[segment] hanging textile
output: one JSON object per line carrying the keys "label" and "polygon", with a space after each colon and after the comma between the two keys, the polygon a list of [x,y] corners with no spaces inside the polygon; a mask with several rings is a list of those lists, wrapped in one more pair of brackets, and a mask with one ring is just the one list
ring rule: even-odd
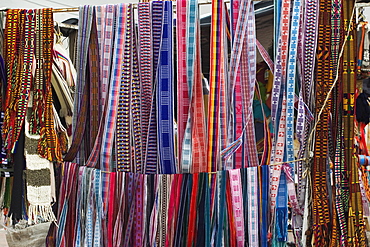
{"label": "hanging textile", "polygon": [[[256,8],[260,4],[249,0],[232,0],[229,6],[222,0],[213,1],[210,29],[210,55],[206,56],[204,26],[200,24],[199,5],[197,0],[176,2],[176,22],[173,1],[156,1],[134,4],[123,4],[80,7],[75,71],[58,38],[54,42],[52,9],[32,10],[7,10],[0,60],[1,106],[2,143],[0,175],[0,204],[8,222],[15,224],[25,218],[30,224],[56,220],[59,227],[51,226],[47,241],[49,246],[282,246],[294,241],[297,246],[365,246],[364,216],[369,214],[369,179],[365,122],[355,123],[355,98],[366,109],[366,94],[357,97],[356,78],[367,63],[368,34],[365,23],[358,26],[361,36],[357,36],[353,21],[354,2],[344,0],[275,1],[274,63],[257,39]],[[24,135],[38,139],[37,162],[24,156]],[[57,167],[57,197],[53,192],[53,167]],[[257,65],[257,47],[265,61]],[[292,224],[294,239],[290,238],[288,228]],[[55,213],[50,207],[58,197]],[[263,71],[271,70],[268,80]],[[356,50],[356,36],[361,39]],[[210,68],[204,66],[209,58]]]}

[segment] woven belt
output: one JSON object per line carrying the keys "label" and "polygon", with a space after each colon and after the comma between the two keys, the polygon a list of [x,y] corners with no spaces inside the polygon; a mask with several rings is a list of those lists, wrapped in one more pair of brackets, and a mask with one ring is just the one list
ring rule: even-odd
{"label": "woven belt", "polygon": [[41,123],[40,122],[42,118],[43,100],[43,79],[44,81],[43,72],[43,35],[42,10],[38,9],[36,12],[35,40],[35,47],[36,45],[35,54],[36,64],[34,85],[33,86],[33,104],[31,116],[30,121],[30,133],[35,134],[40,134]]}
{"label": "woven belt", "polygon": [[223,7],[224,9],[223,0],[213,1],[212,4],[211,38],[210,69],[210,91],[208,111],[208,141],[207,162],[208,172],[217,170],[220,164],[219,157],[220,143],[219,145],[220,127],[219,117],[220,111],[220,84],[222,80],[220,76],[221,68],[224,64],[221,60],[224,47],[222,43],[222,30],[224,30]]}
{"label": "woven belt", "polygon": [[[144,158],[147,153],[147,142],[149,123],[150,113],[152,98],[152,83],[153,79],[152,70],[152,43],[150,17],[151,12],[150,9],[150,3],[138,3],[138,16],[139,14],[138,22],[139,30],[138,28],[139,46],[139,54],[141,82],[142,86],[141,103],[141,114],[142,136],[142,152]],[[143,172],[145,172],[143,168]]]}
{"label": "woven belt", "polygon": [[[113,54],[113,50],[115,37],[115,28],[117,27],[115,17],[116,19],[116,5],[106,5],[101,7],[103,12],[105,10],[101,17],[97,16],[97,20],[98,34],[100,37],[100,49],[101,53],[100,54],[102,58],[100,62],[101,72],[101,85],[100,89],[101,95],[101,99],[100,103],[101,107],[100,111],[103,112],[105,106],[109,88],[109,81],[111,74],[111,59]],[[99,29],[101,30],[99,33]]]}
{"label": "woven belt", "polygon": [[245,241],[244,217],[243,213],[244,211],[243,206],[242,187],[240,170],[234,169],[236,170],[229,170],[230,184],[232,199],[232,203],[233,213],[235,221],[236,234],[237,240],[237,246],[243,246]]}
{"label": "woven belt", "polygon": [[[329,209],[327,197],[326,172],[327,145],[328,123],[328,107],[326,107],[317,125],[314,163],[312,176],[313,178],[313,228],[316,246],[323,246],[328,244],[328,231],[326,226],[330,222]],[[331,78],[330,59],[328,58],[330,49],[330,31],[331,26],[328,20],[330,20],[330,3],[326,1],[320,1],[320,14],[318,34],[318,47],[316,77],[316,112],[318,113],[322,106],[326,96],[332,83]],[[328,103],[330,106],[330,101]]]}
{"label": "woven belt", "polygon": [[[317,31],[318,13],[319,5],[317,0],[310,0],[305,2],[303,17],[304,17],[304,21],[305,31],[302,38],[302,52],[299,53],[302,69],[302,82],[299,97],[296,128],[297,138],[300,143],[300,148],[298,152],[298,159],[306,158],[307,143],[309,132],[308,124],[309,124],[304,116],[304,104],[311,106],[311,91],[314,74],[314,70],[310,69],[315,66],[315,56],[317,40]],[[304,169],[304,163],[300,160],[297,164],[298,186],[297,188],[299,204],[302,209],[304,208],[305,200],[306,180],[303,175]],[[293,225],[295,229],[295,235],[296,239],[302,239],[301,244],[306,245],[304,240],[306,236],[303,232],[302,227],[303,219],[298,215],[293,214]]]}
{"label": "woven belt", "polygon": [[[183,171],[182,156],[182,148],[184,136],[185,131],[188,119],[190,101],[189,103],[189,92],[187,80],[186,61],[186,35],[188,30],[186,25],[187,21],[187,0],[182,0],[177,2],[177,21],[176,25],[177,29],[176,35],[177,33],[177,79],[178,83],[177,84],[177,133],[178,143],[177,141],[178,149],[177,156],[181,167],[180,171]],[[189,168],[184,169],[189,171]]]}
{"label": "woven belt", "polygon": [[99,89],[101,80],[100,67],[99,45],[98,38],[96,8],[93,13],[93,17],[89,42],[89,70],[90,78],[89,76],[90,88],[90,112],[89,119],[90,117],[89,130],[90,130],[88,138],[90,141],[90,148],[87,153],[90,154],[91,150],[94,145],[99,129],[99,122],[101,118],[100,106],[99,101],[100,103],[100,91]]}
{"label": "woven belt", "polygon": [[[153,91],[152,97],[151,99],[152,103],[150,111],[149,125],[148,130],[147,144],[145,156],[146,157],[145,164],[145,173],[150,174],[155,174],[159,170],[157,162],[158,161],[157,138],[157,117],[156,109],[157,111],[156,100],[156,91]],[[158,62],[159,52],[162,27],[163,9],[163,2],[156,1],[151,3],[152,16],[152,41],[153,75],[156,75]],[[153,78],[153,82],[156,80]]]}
{"label": "woven belt", "polygon": [[158,140],[157,147],[158,145],[159,164],[160,172],[166,174],[176,173],[176,165],[174,145],[174,134],[173,101],[173,80],[174,82],[172,65],[173,59],[173,42],[172,38],[173,32],[173,20],[172,1],[167,1],[163,3],[164,6],[162,31],[161,40],[161,48],[160,46],[156,83],[157,116]]}
{"label": "woven belt", "polygon": [[[361,201],[361,195],[359,185],[358,169],[355,158],[353,154],[354,136],[354,104],[356,81],[356,56],[355,51],[353,48],[356,43],[356,36],[352,14],[354,10],[354,2],[346,0],[343,3],[343,16],[345,25],[344,30],[349,32],[349,36],[344,49],[343,58],[343,104],[344,144],[344,155],[347,166],[349,178],[349,190],[350,194],[348,220],[348,246],[361,246],[365,245],[365,233],[363,217],[363,207]],[[347,29],[349,25],[350,30]]]}
{"label": "woven belt", "polygon": [[[76,68],[78,75],[76,84],[77,86],[75,93],[74,100],[74,112],[77,113],[80,111],[80,107],[82,103],[81,97],[83,94],[86,78],[86,73],[88,53],[89,41],[91,29],[93,12],[93,7],[88,5],[80,6],[79,13],[79,20],[81,20],[78,31],[78,36],[77,40],[78,48],[77,46]],[[73,131],[75,131],[77,122],[78,114],[73,114]],[[80,158],[82,157],[77,157],[76,162],[80,164]],[[80,149],[80,152],[82,152],[81,156],[83,156],[83,149]]]}
{"label": "woven belt", "polygon": [[[187,90],[182,89],[180,93],[185,94],[187,102],[185,103],[192,103],[193,87],[195,69],[194,64],[196,49],[196,42],[195,38],[196,32],[196,18],[197,14],[196,1],[190,0],[186,9],[186,33],[185,46],[185,67],[179,69],[181,70],[184,69],[186,74],[183,78],[187,80]],[[191,113],[192,108],[188,108],[190,109],[183,112],[187,113],[187,120],[186,124],[185,133],[180,133],[183,137],[181,146],[181,158],[180,162],[181,171],[185,173],[189,173],[193,171],[192,164],[192,125],[192,121],[191,121],[194,117]],[[179,66],[181,66],[182,61],[181,60]],[[180,97],[180,103],[181,101],[182,99]],[[180,115],[180,121],[182,118]],[[180,70],[180,75],[182,73]],[[182,106],[180,106],[181,111]],[[179,54],[180,56],[183,54]],[[183,114],[182,112],[179,114]]]}
{"label": "woven belt", "polygon": [[129,172],[133,171],[132,163],[131,136],[131,125],[129,116],[131,115],[130,109],[131,95],[132,72],[133,67],[132,62],[134,61],[132,48],[133,44],[133,35],[134,31],[133,28],[134,24],[132,15],[133,13],[131,5],[127,5],[127,14],[125,17],[126,27],[120,35],[124,37],[123,41],[124,49],[122,59],[117,57],[117,61],[123,61],[117,68],[117,73],[123,73],[119,76],[122,77],[119,91],[118,104],[118,112],[116,126],[116,155],[118,171],[122,171]]}
{"label": "woven belt", "polygon": [[124,56],[124,52],[123,45],[125,41],[125,36],[123,35],[126,30],[126,19],[128,8],[128,4],[119,4],[116,9],[116,16],[117,14],[116,23],[115,37],[114,44],[115,50],[113,54],[113,61],[114,61],[112,69],[112,74],[110,79],[108,100],[107,105],[106,116],[106,120],[104,123],[104,127],[102,139],[100,162],[101,169],[104,171],[111,171],[113,167],[111,161],[114,136],[116,120],[117,120],[117,113],[119,94],[119,90],[121,82],[122,70],[122,63]]}

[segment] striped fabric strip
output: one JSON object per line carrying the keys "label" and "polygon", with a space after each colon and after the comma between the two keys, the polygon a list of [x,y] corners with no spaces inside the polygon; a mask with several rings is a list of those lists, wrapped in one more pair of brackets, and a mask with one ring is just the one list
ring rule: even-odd
{"label": "striped fabric strip", "polygon": [[255,133],[253,113],[252,107],[255,88],[256,72],[256,54],[255,31],[254,6],[255,5],[251,4],[248,16],[247,37],[244,45],[245,53],[243,54],[248,54],[248,57],[243,57],[244,62],[247,66],[247,71],[242,68],[242,76],[246,76],[247,82],[243,89],[244,113],[244,125],[246,126],[245,145],[246,152],[248,156],[248,166],[258,166],[259,162],[257,152],[255,137]]}
{"label": "striped fabric strip", "polygon": [[138,58],[138,49],[136,41],[137,39],[136,28],[133,28],[133,62],[132,60],[133,75],[132,76],[133,78],[131,86],[131,111],[132,117],[133,147],[134,145],[133,152],[133,157],[135,157],[133,160],[133,171],[136,173],[142,173],[143,169],[143,152],[142,148],[143,146],[142,129],[141,114],[142,116],[141,108],[142,98],[141,94],[142,90],[142,86],[140,78],[141,71],[140,70]]}
{"label": "striped fabric strip", "polygon": [[114,46],[116,50],[113,55],[113,64],[112,75],[109,90],[106,120],[104,124],[104,129],[102,139],[102,147],[101,151],[100,164],[102,171],[111,171],[112,167],[111,159],[115,128],[118,102],[119,90],[121,82],[121,78],[122,74],[121,69],[123,58],[123,45],[125,41],[125,36],[121,34],[125,33],[126,27],[126,19],[128,8],[128,4],[121,4],[117,6],[116,12],[117,18],[117,29],[115,35],[115,39]]}
{"label": "striped fabric strip", "polygon": [[[301,75],[302,79],[301,88],[299,96],[296,127],[296,132],[297,138],[300,143],[300,148],[298,152],[298,159],[305,158],[307,148],[306,146],[309,133],[309,128],[304,115],[304,104],[311,106],[311,91],[312,79],[314,75],[314,71],[311,68],[315,66],[315,56],[317,40],[317,26],[319,5],[317,0],[310,0],[305,2],[303,13],[305,31],[302,35],[301,47],[303,49],[301,57]],[[304,207],[306,180],[303,175],[304,169],[304,162],[300,161],[297,164],[297,171],[298,179],[297,194],[300,206],[303,210]],[[296,236],[296,239],[303,239],[302,224],[304,220],[301,220],[299,215],[293,215],[293,219]],[[301,245],[304,245],[303,240]]]}
{"label": "striped fabric strip", "polygon": [[117,47],[114,42],[116,38],[115,36],[116,32],[115,28],[119,27],[116,23],[116,11],[117,5],[106,5],[101,8],[106,11],[104,12],[102,17],[97,19],[98,29],[102,30],[101,31],[101,41],[100,45],[102,53],[101,54],[101,86],[100,90],[101,94],[101,99],[100,103],[101,107],[101,111],[103,113],[106,102],[108,95],[109,85],[112,69],[111,65],[114,60],[112,60],[113,56],[113,51],[112,47]]}
{"label": "striped fabric strip", "polygon": [[81,235],[85,232],[82,232],[82,215],[84,211],[83,212],[84,198],[85,198],[83,192],[84,180],[85,176],[84,176],[86,168],[87,167],[82,166],[79,168],[78,183],[77,192],[76,213],[75,229],[75,233],[74,234],[75,238],[74,246],[78,246],[79,247],[84,244],[81,241],[82,237]]}
{"label": "striped fabric strip", "polygon": [[11,88],[14,78],[13,73],[16,60],[15,58],[16,46],[16,40],[18,33],[18,26],[20,18],[20,10],[16,9],[12,9],[6,12],[6,20],[4,34],[5,41],[4,44],[4,58],[6,71],[7,85],[6,95],[4,100],[5,104],[2,109],[5,111],[4,127],[3,134],[3,140],[6,140],[6,137],[9,130],[10,114],[6,113],[11,110],[9,108],[12,92]]}
{"label": "striped fabric strip", "polygon": [[258,224],[259,220],[258,207],[258,176],[257,171],[258,173],[258,168],[256,167],[248,167],[247,170],[247,179],[248,207],[248,215],[251,217],[248,217],[248,236],[248,242],[250,246],[257,246],[259,242],[259,228]]}
{"label": "striped fabric strip", "polygon": [[137,174],[137,179],[136,184],[137,182],[135,201],[135,213],[133,235],[134,236],[133,241],[133,246],[135,246],[139,247],[143,246],[144,232],[145,225],[144,222],[144,215],[146,203],[145,201],[144,184],[144,175],[142,174]]}
{"label": "striped fabric strip", "polygon": [[[88,47],[91,29],[92,17],[93,11],[93,7],[88,5],[83,5],[85,6],[80,6],[79,13],[79,19],[81,20],[81,24],[79,25],[78,34],[78,38],[77,43],[79,46],[77,49],[77,61],[76,68],[78,76],[76,84],[77,88],[75,92],[74,101],[74,112],[79,112],[81,103],[81,96],[83,93],[86,77],[85,68],[86,70],[88,51]],[[73,114],[73,130],[75,130],[78,114]],[[79,163],[79,159],[76,159],[77,163]]]}
{"label": "striped fabric strip", "polygon": [[165,246],[167,233],[167,229],[168,213],[167,215],[169,205],[169,201],[170,181],[170,175],[162,174],[160,180],[160,207],[159,220],[158,218],[159,224],[159,228],[158,235],[159,233],[158,240],[159,238],[158,244],[159,242],[158,246]]}
{"label": "striped fabric strip", "polygon": [[[284,96],[279,125],[279,129],[278,131],[275,150],[274,157],[271,164],[278,163],[282,162],[284,157],[285,147],[285,136],[284,132],[286,128],[286,103],[285,98]],[[281,170],[281,165],[272,165],[274,166],[270,166],[271,174],[272,174],[270,180],[270,205],[272,213],[274,213],[276,204],[278,189],[280,180]]]}
{"label": "striped fabric strip", "polygon": [[199,183],[199,173],[194,173],[192,176],[192,186],[190,194],[189,215],[188,225],[187,238],[187,246],[190,247],[196,245],[196,230],[197,210],[196,206],[197,204],[198,185]]}
{"label": "striped fabric strip", "polygon": [[[24,41],[21,41],[21,48],[24,49],[21,53],[23,56],[23,61],[22,63],[23,69],[20,69],[21,73],[21,77],[20,86],[20,91],[19,98],[16,103],[17,104],[16,119],[14,128],[13,132],[13,140],[14,146],[9,147],[13,152],[19,137],[23,124],[26,113],[29,96],[31,88],[32,78],[32,65],[35,45],[33,37],[35,30],[35,14],[33,10],[24,10],[25,19],[24,32]],[[42,22],[45,26],[46,32],[48,28],[48,23]],[[44,54],[46,60],[52,59],[46,56],[49,54]],[[42,44],[42,48],[45,46]]]}
{"label": "striped fabric strip", "polygon": [[[297,60],[296,62],[297,54],[298,41],[299,29],[299,21],[301,9],[301,0],[295,0],[293,4],[293,9],[291,25],[291,31],[289,47],[289,55],[287,72],[286,93],[286,131],[286,161],[289,162],[293,161],[295,159],[294,154],[294,144],[293,146],[294,138],[294,114],[295,92],[296,74]],[[289,163],[292,168],[292,172],[294,172],[294,163]],[[294,192],[295,195],[295,189]]]}
{"label": "striped fabric strip", "polygon": [[58,217],[59,227],[57,230],[55,243],[57,247],[61,246],[65,246],[65,241],[69,239],[67,234],[66,227],[70,224],[67,224],[67,215],[73,215],[73,213],[68,210],[74,211],[68,206],[73,199],[73,195],[72,191],[75,190],[73,184],[76,180],[77,175],[78,165],[74,163],[67,163],[69,162],[63,164],[63,175],[60,190],[58,204],[59,202],[59,207]]}
{"label": "striped fabric strip", "polygon": [[[239,68],[236,75],[236,79],[234,91],[232,89],[234,96],[234,117],[233,121],[229,126],[233,125],[234,131],[233,136],[235,140],[240,138],[243,132],[243,113],[241,83],[240,70]],[[233,45],[233,50],[235,42],[235,34],[239,19],[239,11],[243,11],[240,7],[241,1],[237,0],[232,0],[231,3],[232,8],[231,9],[231,34]],[[243,148],[238,148],[235,152],[234,159],[234,163],[233,167],[239,169],[244,166],[242,162],[243,162]],[[229,81],[231,74],[229,70]],[[233,142],[233,140],[230,140],[231,145]],[[231,81],[228,82],[231,83]]]}
{"label": "striped fabric strip", "polygon": [[104,246],[105,245],[109,247],[113,247],[113,241],[114,213],[114,207],[116,202],[116,198],[115,196],[117,191],[116,190],[117,180],[118,174],[115,172],[110,172],[112,173],[107,173],[109,177],[110,182],[108,186],[109,188],[109,192],[107,196],[108,198],[109,196],[109,202],[107,206],[107,211],[106,209],[107,215],[104,217],[107,217],[107,221],[106,219],[107,224],[106,229],[107,227],[105,234],[102,236],[105,236],[104,242]]}
{"label": "striped fabric strip", "polygon": [[172,66],[173,58],[173,19],[172,2],[168,1],[164,3],[164,8],[161,44],[158,65],[156,83],[157,116],[158,130],[158,141],[159,167],[161,173],[168,174],[176,173],[176,165],[174,145],[174,133],[173,98],[173,70]]}
{"label": "striped fabric strip", "polygon": [[95,206],[96,214],[95,219],[94,238],[94,242],[93,247],[97,247],[102,245],[102,235],[101,231],[102,221],[101,222],[102,216],[102,208],[103,210],[102,203],[102,194],[101,171],[97,169],[95,171],[95,182],[94,186],[95,200],[96,205]]}
{"label": "striped fabric strip", "polygon": [[216,171],[219,165],[219,152],[220,148],[219,143],[219,136],[220,132],[219,125],[219,114],[220,106],[219,108],[220,101],[219,96],[220,98],[220,68],[222,48],[221,45],[221,37],[223,17],[222,14],[223,4],[222,0],[212,1],[212,10],[211,33],[211,42],[210,65],[210,92],[208,110],[208,123],[207,121],[208,128],[207,157],[207,162],[208,172],[212,171]]}
{"label": "striped fabric strip", "polygon": [[90,149],[88,153],[90,154],[95,142],[99,129],[99,122],[102,116],[100,109],[100,93],[99,89],[101,80],[100,69],[100,52],[98,39],[97,22],[96,23],[97,17],[96,15],[97,11],[95,6],[93,13],[93,17],[91,31],[89,46],[89,57],[90,91],[91,92],[90,99],[90,121],[89,125],[90,135],[89,137],[90,141]]}
{"label": "striped fabric strip", "polygon": [[[337,152],[337,142],[341,143],[341,138],[337,139],[339,130],[342,125],[340,109],[342,95],[338,92],[342,86],[342,82],[338,82],[333,93],[333,107],[331,108],[332,120],[330,131],[329,151],[330,159],[334,161],[334,166],[331,171],[333,178],[332,182],[333,188],[332,197],[335,202],[332,205],[333,210],[332,212],[333,224],[330,243],[332,245],[338,245],[344,246],[347,239],[343,234],[345,225],[344,222],[344,209],[342,203],[340,193],[341,195],[340,184],[341,186],[340,178],[341,162],[336,161],[338,153]],[[341,29],[342,9],[342,0],[332,0],[331,17],[331,62],[333,70],[333,76],[335,77],[340,68],[336,66],[339,62],[340,45],[343,40],[343,33]],[[342,81],[340,74],[338,80]]]}
{"label": "striped fabric strip", "polygon": [[153,77],[152,70],[153,72],[152,63],[152,39],[151,30],[150,15],[151,17],[150,3],[138,3],[138,36],[139,54],[140,72],[140,76],[142,87],[142,91],[141,112],[142,134],[142,150],[144,156],[147,152],[147,139],[148,135],[150,112],[152,103],[152,85]]}
{"label": "striped fabric strip", "polygon": [[[123,244],[123,235],[125,224],[125,213],[124,213],[127,207],[125,194],[128,189],[128,186],[126,182],[128,179],[127,174],[122,172],[118,172],[116,177],[116,188],[115,195],[111,195],[117,197],[117,201],[113,207],[112,225],[113,229],[109,229],[111,230],[109,232],[113,231],[113,240],[112,245],[115,246],[122,246]],[[118,205],[122,205],[117,209],[117,207],[114,206],[118,204]]]}
{"label": "striped fabric strip", "polygon": [[[158,173],[159,169],[158,165],[157,134],[157,117],[156,109],[157,111],[156,100],[156,89],[154,89],[152,93],[152,105],[150,111],[149,126],[148,130],[147,145],[145,157],[145,174],[154,174]],[[163,2],[155,1],[151,2],[152,20],[152,47],[153,71],[153,75],[156,75],[157,73],[157,69],[161,36],[162,32],[163,6]],[[153,85],[157,85],[154,83],[155,79],[153,76]]]}
{"label": "striped fabric strip", "polygon": [[[219,129],[220,127],[219,134],[220,132],[219,139],[220,151],[227,147],[229,143],[229,139],[228,137],[229,131],[232,132],[233,125],[229,125],[230,111],[230,107],[227,96],[229,84],[227,78],[227,69],[228,49],[227,42],[229,26],[227,25],[229,16],[225,6],[223,4],[221,7],[220,34],[220,57],[218,61],[219,71],[219,100]],[[233,164],[231,160],[224,160],[220,159],[220,163],[218,169],[231,169]],[[221,156],[218,154],[219,158]]]}
{"label": "striped fabric strip", "polygon": [[93,213],[94,201],[93,196],[94,198],[94,177],[95,173],[94,169],[89,169],[89,171],[87,179],[84,193],[86,194],[86,201],[89,202],[85,204],[85,210],[86,216],[85,214],[86,219],[85,226],[85,241],[84,241],[87,246],[92,246],[94,237]]}
{"label": "striped fabric strip", "polygon": [[118,171],[131,172],[133,171],[132,163],[131,134],[131,119],[127,116],[131,116],[131,105],[132,100],[131,95],[131,85],[133,82],[133,53],[133,16],[133,11],[131,5],[128,5],[126,18],[125,28],[120,35],[124,36],[123,42],[124,50],[122,56],[117,59],[118,64],[117,69],[117,73],[120,73],[120,77],[117,76],[116,80],[121,80],[119,90],[117,114],[116,127],[116,151],[117,167]]}
{"label": "striped fabric strip", "polygon": [[259,52],[263,58],[264,60],[267,64],[271,72],[274,73],[274,64],[268,53],[261,43],[256,39],[256,44]]}
{"label": "striped fabric strip", "polygon": [[[104,26],[105,16],[105,5],[101,5],[99,6],[95,6],[94,10],[95,16],[96,25],[97,37],[98,42],[97,44],[99,47],[99,57],[102,58],[103,56],[103,52],[104,48],[102,40],[104,39],[104,30],[105,24]],[[99,66],[100,72],[101,75],[102,73],[102,66]]]}
{"label": "striped fabric strip", "polygon": [[135,199],[137,190],[139,174],[127,173],[126,174],[127,179],[128,177],[129,185],[126,191],[128,192],[126,198],[127,198],[126,203],[126,205],[128,216],[126,220],[126,227],[125,231],[123,235],[124,236],[123,241],[123,246],[132,246],[132,241],[131,243],[132,237],[132,233],[133,225],[135,214],[135,204],[136,200]]}
{"label": "striped fabric strip", "polygon": [[153,187],[154,198],[154,202],[150,217],[149,230],[148,234],[149,242],[150,246],[156,246],[156,242],[158,225],[158,220],[159,200],[159,177],[163,175],[160,174],[156,174],[155,176],[154,174],[155,179],[154,188]]}
{"label": "striped fabric strip", "polygon": [[200,37],[200,31],[199,20],[197,23],[198,27],[197,28],[197,47],[195,69],[195,73],[194,90],[192,100],[192,105],[193,109],[192,114],[193,114],[192,123],[192,135],[193,155],[192,159],[193,165],[193,173],[203,172],[207,172],[207,161],[206,157],[207,151],[206,142],[207,134],[205,124],[205,109],[203,95],[202,75],[201,68],[201,60]]}
{"label": "striped fabric strip", "polygon": [[[186,62],[185,66],[186,74],[187,88],[189,90],[183,90],[182,94],[187,93],[189,98],[188,100],[190,103],[192,102],[193,86],[195,74],[194,75],[195,70],[196,42],[196,22],[198,14],[197,13],[197,1],[193,0],[188,2],[188,7],[185,3],[187,13],[186,14],[186,39],[185,43],[186,48],[185,55]],[[181,147],[182,145],[181,154],[181,168],[183,173],[189,173],[193,170],[192,167],[192,128],[191,121],[194,116],[191,115],[191,111],[187,110],[188,115],[184,134],[182,133],[183,137]],[[179,102],[182,103],[182,101]],[[182,106],[179,107],[182,108]]]}
{"label": "striped fabric strip", "polygon": [[349,210],[348,221],[348,246],[361,246],[366,245],[366,235],[363,214],[363,207],[361,201],[361,195],[359,185],[358,167],[355,159],[353,147],[354,145],[354,124],[355,118],[354,118],[356,82],[356,52],[353,48],[357,44],[357,40],[354,25],[355,25],[353,16],[355,9],[355,4],[353,1],[343,0],[343,13],[344,31],[349,32],[349,36],[344,48],[343,59],[343,118],[344,134],[344,155],[349,175],[349,190],[350,194],[349,203]]}
{"label": "striped fabric strip", "polygon": [[167,246],[172,246],[174,242],[175,232],[175,231],[177,224],[177,220],[176,220],[178,216],[180,199],[181,191],[181,187],[183,176],[182,174],[174,174],[170,176],[173,176],[171,188],[169,198],[170,203],[169,204],[167,231],[166,247]]}
{"label": "striped fabric strip", "polygon": [[[187,19],[187,0],[178,0],[176,7],[177,19],[176,26],[177,30],[176,34],[177,46],[177,140],[177,155],[180,162],[179,166],[183,166],[182,161],[182,148],[185,131],[188,120],[189,107],[190,103],[189,101],[186,65],[186,45],[187,25],[186,27]],[[189,168],[185,168],[185,170],[189,170]],[[183,169],[182,167],[180,171]]]}
{"label": "striped fabric strip", "polygon": [[328,234],[329,232],[326,226],[331,222],[329,207],[327,184],[326,175],[327,177],[327,165],[328,143],[329,106],[331,103],[331,98],[326,106],[323,105],[327,94],[332,84],[332,75],[330,55],[331,27],[330,19],[331,9],[331,3],[326,1],[320,1],[319,7],[318,40],[317,55],[316,84],[315,82],[316,90],[315,104],[316,108],[316,115],[318,115],[322,107],[325,107],[320,120],[317,124],[315,134],[314,162],[312,167],[313,189],[312,193],[313,201],[312,211],[313,221],[313,233],[315,241],[315,246],[320,246],[328,244]]}
{"label": "striped fabric strip", "polygon": [[243,49],[244,41],[247,34],[247,30],[248,24],[247,20],[248,18],[248,13],[250,9],[251,1],[247,0],[243,0],[240,4],[238,16],[235,33],[234,35],[233,44],[231,51],[230,64],[230,70],[229,74],[231,86],[233,89],[237,79],[238,71],[239,65],[240,67],[241,56]]}
{"label": "striped fabric strip", "polygon": [[235,222],[234,222],[236,230],[237,244],[237,246],[244,246],[245,239],[244,218],[243,212],[244,212],[243,204],[242,189],[241,178],[241,174],[239,169],[228,170],[230,181],[229,179],[231,191],[233,212]]}
{"label": "striped fabric strip", "polygon": [[224,223],[225,219],[226,203],[226,174],[227,174],[225,170],[221,171],[217,171],[217,183],[216,196],[217,196],[215,204],[216,211],[215,218],[215,223],[213,226],[213,231],[216,231],[211,241],[214,241],[216,247],[217,246],[221,246],[224,239]]}
{"label": "striped fabric strip", "polygon": [[277,127],[277,114],[278,106],[280,103],[280,94],[281,86],[286,75],[286,69],[288,54],[288,47],[287,45],[289,41],[289,31],[290,9],[290,1],[284,1],[282,4],[282,10],[281,8],[282,16],[281,15],[282,21],[280,22],[281,36],[279,36],[277,53],[275,61],[274,75],[274,79],[271,97],[271,120],[275,130]]}
{"label": "striped fabric strip", "polygon": [[35,40],[35,57],[37,66],[36,66],[33,86],[32,93],[33,102],[32,111],[30,118],[30,133],[38,135],[40,133],[41,123],[40,124],[42,114],[43,104],[43,97],[44,93],[43,86],[43,82],[44,78],[43,73],[43,36],[42,13],[42,9],[36,10]]}
{"label": "striped fabric strip", "polygon": [[52,65],[53,61],[52,56],[52,48],[54,42],[53,29],[53,20],[52,9],[48,8],[49,9],[43,9],[43,24],[45,32],[43,38],[44,43],[43,46],[43,56],[44,64],[43,66],[45,98],[43,108],[43,121],[41,127],[40,134],[40,138],[38,144],[38,154],[42,157],[46,158],[50,161],[62,161],[62,155],[55,127],[54,120],[53,104],[51,79]]}

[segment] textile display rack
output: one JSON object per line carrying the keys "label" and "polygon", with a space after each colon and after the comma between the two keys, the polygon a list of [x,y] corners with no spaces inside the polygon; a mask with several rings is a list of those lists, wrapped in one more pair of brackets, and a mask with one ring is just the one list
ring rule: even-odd
{"label": "textile display rack", "polygon": [[[4,227],[11,229],[27,228],[51,222],[45,241],[46,246],[284,246],[370,246],[366,237],[367,218],[370,214],[370,156],[368,150],[367,131],[370,120],[370,80],[367,88],[370,43],[361,4],[350,0],[273,0],[274,12],[271,16],[273,45],[267,49],[257,39],[257,7],[267,2],[248,0],[212,1],[178,0],[81,6],[77,8],[7,9],[0,12],[0,55],[0,123],[1,127],[0,204],[4,217]],[[62,12],[78,12],[78,25],[53,22],[53,15]],[[211,4],[210,26],[201,29],[199,5]],[[59,27],[65,27],[70,31],[61,33]]]}

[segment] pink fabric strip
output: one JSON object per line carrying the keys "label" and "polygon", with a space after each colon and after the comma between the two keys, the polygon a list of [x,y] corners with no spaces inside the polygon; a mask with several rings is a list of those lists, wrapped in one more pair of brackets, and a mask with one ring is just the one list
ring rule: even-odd
{"label": "pink fabric strip", "polygon": [[256,41],[257,47],[262,57],[267,64],[271,72],[274,73],[274,64],[268,53],[261,43],[256,39]]}
{"label": "pink fabric strip", "polygon": [[275,163],[279,163],[283,161],[284,154],[285,148],[285,138],[286,116],[286,101],[284,96],[283,103],[281,113],[278,133],[277,135],[278,137],[276,142],[275,151],[271,156],[271,165],[270,167],[272,176],[270,182],[270,201],[271,211],[274,212],[275,208],[278,189],[279,185],[281,170],[282,165],[272,165]]}
{"label": "pink fabric strip", "polygon": [[116,178],[116,174],[117,173],[113,172],[111,173],[110,174],[109,196],[108,215],[108,226],[107,235],[108,243],[108,247],[113,247],[113,225],[114,219],[113,214],[115,202],[115,192]]}
{"label": "pink fabric strip", "polygon": [[205,118],[203,94],[203,89],[201,69],[201,60],[200,37],[200,31],[199,22],[197,22],[198,27],[197,30],[197,47],[195,63],[195,69],[196,71],[194,80],[193,85],[192,110],[191,115],[192,113],[192,147],[193,152],[192,157],[192,161],[193,173],[206,172],[207,170],[206,151],[206,139]]}
{"label": "pink fabric strip", "polygon": [[256,74],[256,42],[254,11],[254,5],[251,3],[248,15],[247,38],[244,45],[246,49],[248,56],[243,58],[247,60],[245,61],[248,66],[248,73],[246,77],[247,81],[245,91],[245,107],[246,117],[245,121],[246,127],[246,136],[247,152],[249,160],[249,166],[255,167],[259,165],[255,136],[254,120],[253,113],[253,100],[255,88]]}
{"label": "pink fabric strip", "polygon": [[237,245],[239,247],[243,247],[244,245],[245,239],[244,222],[244,218],[243,214],[244,210],[243,205],[243,200],[242,191],[241,178],[240,169],[235,169],[227,171],[229,172],[230,180],[229,179],[230,184],[232,200],[232,208],[234,217],[235,229],[236,229]]}
{"label": "pink fabric strip", "polygon": [[[189,97],[187,80],[186,61],[186,23],[187,21],[186,16],[187,10],[186,8],[187,4],[187,0],[178,0],[177,3],[177,88],[178,86],[177,93],[177,130],[178,136],[177,145],[178,160],[181,161],[181,157],[183,140],[189,113],[189,104],[190,106]],[[180,167],[178,167],[178,171],[181,171]]]}

